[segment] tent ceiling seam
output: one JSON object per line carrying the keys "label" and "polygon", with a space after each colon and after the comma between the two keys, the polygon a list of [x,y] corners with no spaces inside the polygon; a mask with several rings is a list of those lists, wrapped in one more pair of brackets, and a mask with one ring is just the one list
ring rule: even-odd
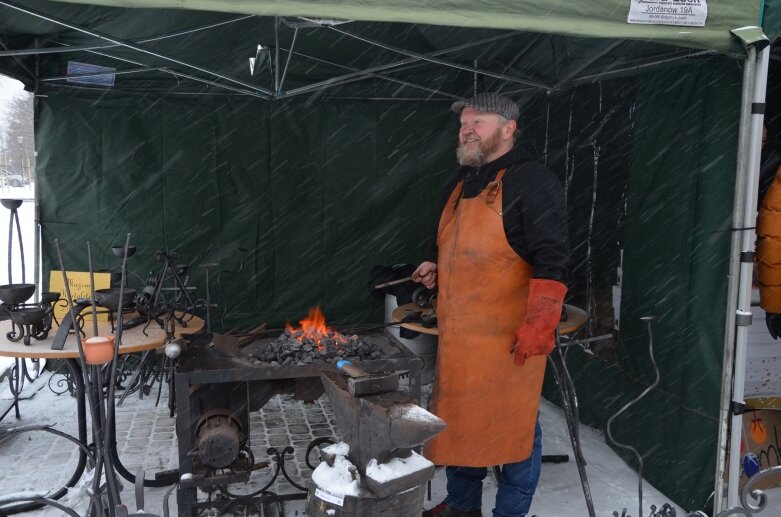
{"label": "tent ceiling seam", "polygon": [[[74,45],[63,47],[50,47],[19,49],[4,51],[0,51],[0,57],[19,55],[25,56],[30,55],[58,53],[116,48],[122,46],[114,43],[105,45]],[[247,15],[215,23],[160,35],[131,40],[135,44],[140,44],[158,41],[182,36],[236,22],[255,17],[254,15]],[[55,41],[47,40],[47,42],[60,43]]]}
{"label": "tent ceiling seam", "polygon": [[255,91],[257,95],[263,94],[269,96],[271,92],[262,88],[219,73],[182,60],[171,57],[161,53],[155,52],[138,45],[95,31],[90,30],[32,9],[20,6],[5,0],[0,0],[0,4],[23,13],[69,28],[100,39],[103,39],[138,52],[146,54],[206,73]]}
{"label": "tent ceiling seam", "polygon": [[[359,35],[331,26],[325,26],[330,30],[338,33],[390,51],[409,56],[416,59],[427,61],[444,66],[455,68],[487,76],[536,87],[542,89],[549,89],[550,86],[542,83],[534,82],[515,77],[483,70],[449,61],[410,51],[380,42],[364,36]],[[301,19],[309,21],[306,17]]]}
{"label": "tent ceiling seam", "polygon": [[[419,65],[420,59],[408,58],[403,60],[369,68],[362,71],[328,79],[292,90],[285,95],[289,96],[321,89],[322,86],[333,86],[343,84],[354,77],[363,76],[367,74],[386,70],[411,64]],[[462,50],[498,40],[515,36],[520,33],[514,32],[510,32],[464,44],[432,52],[427,56],[436,56]]]}

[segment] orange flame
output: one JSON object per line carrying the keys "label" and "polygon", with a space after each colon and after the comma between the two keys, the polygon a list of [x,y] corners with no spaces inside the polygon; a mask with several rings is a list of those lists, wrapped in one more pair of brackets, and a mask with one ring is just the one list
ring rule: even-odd
{"label": "orange flame", "polygon": [[307,318],[299,321],[300,327],[295,329],[288,321],[285,327],[294,338],[303,343],[306,338],[317,343],[319,349],[322,349],[322,339],[327,338],[334,339],[341,343],[346,343],[347,339],[339,333],[331,329],[327,326],[325,317],[318,305],[316,308],[310,308]]}

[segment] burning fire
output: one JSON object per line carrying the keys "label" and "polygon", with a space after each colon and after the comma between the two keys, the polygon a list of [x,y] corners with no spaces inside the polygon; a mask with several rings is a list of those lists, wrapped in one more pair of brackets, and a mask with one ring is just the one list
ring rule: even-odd
{"label": "burning fire", "polygon": [[326,324],[326,320],[324,315],[318,306],[314,308],[310,308],[307,318],[299,321],[300,327],[294,328],[288,321],[285,326],[290,336],[302,343],[307,339],[316,343],[320,350],[323,346],[323,340],[327,338],[342,344],[347,342],[347,338],[341,334],[329,328]]}

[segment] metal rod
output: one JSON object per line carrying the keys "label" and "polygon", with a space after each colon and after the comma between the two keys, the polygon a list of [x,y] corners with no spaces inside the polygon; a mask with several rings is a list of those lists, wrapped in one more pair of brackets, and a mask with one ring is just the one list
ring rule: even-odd
{"label": "metal rod", "polygon": [[279,66],[279,18],[275,16],[274,21],[274,27],[275,47],[274,70],[274,91],[278,92],[280,87]]}
{"label": "metal rod", "polygon": [[[734,231],[731,236],[727,299],[724,334],[722,375],[717,456],[714,499],[714,513],[718,513],[723,508],[723,477],[725,470],[732,470],[732,461],[727,456],[727,451],[731,451],[730,438],[730,425],[732,417],[730,406],[732,395],[732,379],[734,371],[736,327],[736,315],[740,286],[740,254],[742,241],[740,232]],[[743,206],[745,202],[747,154],[749,135],[751,97],[752,97],[756,52],[755,48],[749,48],[743,71],[743,79],[739,126],[737,154],[737,165],[735,179],[732,228],[740,228],[743,222]],[[728,493],[728,500],[735,500],[734,489],[731,497]]]}
{"label": "metal rod", "polygon": [[98,72],[80,74],[57,76],[53,76],[41,78],[38,80],[46,82],[62,80],[96,77],[116,75],[124,75],[128,74],[160,70],[159,68],[149,67],[141,68],[129,70],[121,70]]}
{"label": "metal rod", "polygon": [[116,328],[115,333],[113,358],[110,363],[110,376],[108,390],[107,403],[113,406],[107,411],[106,422],[106,451],[107,461],[111,466],[111,475],[114,476],[114,467],[112,453],[108,448],[111,444],[112,439],[107,437],[114,437],[113,431],[115,412],[113,408],[115,397],[117,364],[118,353],[121,342],[123,326],[124,287],[126,279],[125,277],[126,265],[131,234],[127,233],[126,242],[124,248],[120,282],[119,302]]}
{"label": "metal rod", "polygon": [[245,87],[270,96],[271,92],[262,88],[200,66],[153,51],[127,41],[112,37],[106,34],[90,30],[35,10],[17,5],[11,2],[4,0],[0,0],[0,4],[10,8],[30,15],[77,31],[115,44],[183,66],[209,74],[219,78]]}
{"label": "metal rod", "polygon": [[101,436],[98,431],[101,427],[101,423],[98,418],[99,413],[98,402],[95,395],[95,389],[102,389],[102,387],[95,388],[94,379],[90,378],[89,371],[89,367],[86,363],[83,347],[81,342],[79,330],[76,321],[76,315],[60,246],[58,238],[54,240],[60,267],[63,279],[63,283],[69,310],[79,353],[82,373],[85,389],[85,393],[90,404],[90,414],[92,421],[92,426],[96,447],[96,480],[100,481],[100,470],[97,466],[102,465],[102,456],[104,449]]}
{"label": "metal rod", "polygon": [[[297,93],[304,93],[310,91],[321,89],[324,87],[332,86],[344,80],[362,76],[367,74],[381,71],[421,61],[419,58],[408,58],[399,61],[373,67],[357,72],[333,78],[292,90],[287,93],[288,96]],[[516,36],[520,33],[516,32],[508,32],[492,37],[483,39],[453,47],[436,51],[425,55],[431,57],[451,53],[487,43]]]}
{"label": "metal rod", "polygon": [[[181,72],[176,71],[163,67],[155,68],[155,70],[172,75],[222,88],[240,93],[244,95],[256,96],[265,97],[254,92],[238,88],[206,79],[194,76]],[[109,58],[143,67],[147,67],[148,65],[137,61],[97,51],[88,51],[91,53]],[[167,92],[167,94],[174,93],[172,92]]]}
{"label": "metal rod", "polygon": [[96,302],[95,293],[95,288],[94,273],[92,257],[91,242],[87,241],[88,260],[88,264],[90,279],[91,303],[92,320],[93,330],[93,336],[96,337],[99,335],[98,327]]}
{"label": "metal rod", "polygon": [[619,40],[610,41],[610,42],[604,46],[602,50],[592,55],[573,70],[572,70],[557,83],[557,87],[560,87],[561,85],[566,83],[578,74],[618,46],[624,44],[624,40]]}
{"label": "metal rod", "polygon": [[12,212],[12,216],[16,222],[16,226],[19,243],[21,263],[22,281],[23,284],[26,283],[26,269],[22,236],[22,235],[18,213],[16,208]]}
{"label": "metal rod", "polygon": [[606,426],[606,431],[609,439],[615,446],[632,452],[638,462],[638,483],[639,507],[638,516],[643,517],[643,480],[642,476],[644,463],[642,456],[635,447],[618,442],[612,434],[612,426],[615,419],[644,397],[658,385],[660,380],[660,373],[655,360],[653,352],[653,344],[652,323],[656,318],[651,316],[639,318],[647,323],[648,335],[649,342],[648,349],[649,355],[655,374],[654,382],[648,386],[639,394],[622,407],[608,419]]}
{"label": "metal rod", "polygon": [[[40,270],[39,272],[40,264],[39,259],[40,251],[40,215],[39,198],[38,193],[41,188],[36,188],[33,202],[34,216],[34,267],[33,282],[36,286],[40,286]],[[39,302],[39,289],[36,289],[35,296],[35,302]]]}
{"label": "metal rod", "polygon": [[[667,59],[655,60],[651,62],[610,71],[581,77],[567,83],[566,86],[572,86],[587,82],[592,82],[612,76],[635,71],[692,58],[716,56],[720,55],[719,51],[711,50],[690,53],[682,56],[672,57]],[[555,88],[561,88],[565,85],[558,83]]]}
{"label": "metal rod", "polygon": [[[432,88],[427,87],[414,83],[390,77],[384,74],[370,73],[368,74],[351,78],[344,81],[325,86],[322,89],[338,85],[342,85],[367,79],[368,78],[376,78],[410,87],[410,88],[419,89],[431,93],[445,96],[451,99],[460,99],[460,96]],[[293,52],[294,55],[333,66],[353,71],[360,71],[356,68],[331,62],[297,52]],[[398,72],[420,66],[420,63],[397,68],[392,72]],[[286,93],[285,97],[300,95],[308,92],[299,92],[297,93]],[[404,100],[406,99],[395,97],[380,100]],[[413,99],[426,101],[432,99]],[[344,98],[352,98],[350,97],[341,97]]]}
{"label": "metal rod", "polygon": [[[473,96],[478,94],[478,89],[477,91],[478,86],[478,73],[475,71],[473,74]],[[477,70],[478,60],[476,59],[473,61],[474,65],[474,69]]]}
{"label": "metal rod", "polygon": [[378,289],[410,281],[412,280],[412,276],[408,276],[410,277],[406,277],[377,285],[374,286],[374,289]]}
{"label": "metal rod", "polygon": [[[429,55],[410,51],[380,42],[367,37],[355,34],[333,26],[323,26],[338,33],[390,51],[415,58],[444,66],[475,73],[482,75],[487,76],[536,87],[543,89],[550,89],[551,86],[540,83],[488,71],[436,58]],[[309,18],[299,17],[308,21],[312,21]]]}
{"label": "metal rod", "polygon": [[[277,95],[282,95],[282,90],[287,72],[296,42],[298,31],[299,30],[296,26],[290,47],[288,51],[287,57],[282,75],[282,76],[277,87]],[[276,51],[279,52],[279,50]]]}
{"label": "metal rod", "polygon": [[[510,60],[502,69],[502,73],[505,73],[511,69],[520,58],[526,54],[533,45],[537,43],[541,36],[541,34],[537,34],[533,39]],[[494,91],[493,89],[496,84],[499,80],[495,78],[491,83],[486,89],[486,91]]]}
{"label": "metal rod", "polygon": [[[115,473],[110,449],[111,445],[108,430],[107,417],[107,413],[112,413],[107,409],[106,404],[113,404],[113,399],[106,397],[103,388],[103,382],[101,370],[101,365],[92,366],[98,389],[98,402],[100,423],[107,424],[101,428],[101,441],[103,448],[103,454],[106,478],[106,483],[110,507],[109,515],[113,514],[113,510],[121,501],[120,490],[118,486],[118,481]],[[115,371],[114,363],[110,363],[112,371]]]}
{"label": "metal rod", "polygon": [[[76,45],[61,47],[51,47],[20,49],[0,51],[0,57],[21,56],[71,52],[106,49],[119,47],[121,45],[112,43],[103,45]],[[140,44],[158,41],[165,39],[186,35],[200,31],[209,29],[255,17],[255,15],[247,15],[216,23],[167,34],[135,40],[131,43]]]}
{"label": "metal rod", "polygon": [[[738,234],[741,240],[741,251],[749,252],[754,250],[756,231],[752,228],[756,220],[756,202],[758,189],[763,117],[763,113],[754,113],[750,112],[744,160],[746,162],[744,195],[742,204],[736,207],[736,211],[742,209],[742,226],[746,229]],[[737,506],[739,499],[738,487],[740,472],[740,443],[742,436],[742,415],[734,414],[731,418],[728,482],[728,507]],[[736,329],[734,370],[732,377],[732,403],[744,403],[744,395],[748,338],[748,327],[740,324]],[[765,48],[758,56],[755,48],[747,57],[756,61],[752,71],[752,86],[750,92],[750,106],[764,105],[766,93],[769,48]],[[738,301],[737,312],[750,314],[753,267],[753,262],[741,261],[738,288]]]}
{"label": "metal rod", "polygon": [[8,244],[8,283],[13,285],[12,276],[12,251],[13,229],[14,211],[15,210],[11,209],[9,219],[9,229],[8,233],[9,237]]}

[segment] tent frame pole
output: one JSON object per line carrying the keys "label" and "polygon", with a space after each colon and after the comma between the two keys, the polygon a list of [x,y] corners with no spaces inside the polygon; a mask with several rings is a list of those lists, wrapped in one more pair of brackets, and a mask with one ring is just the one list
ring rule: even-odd
{"label": "tent frame pole", "polygon": [[[0,51],[0,57],[37,55],[42,54],[63,53],[80,51],[97,50],[101,50],[120,47],[122,45],[116,44],[108,44],[104,45],[79,45],[56,47],[46,47],[19,49]],[[130,41],[135,44],[142,44],[191,34],[197,32],[210,29],[255,17],[255,15],[246,15],[206,25],[175,32]]]}
{"label": "tent frame pole", "polygon": [[[425,86],[394,78],[384,74],[375,74],[371,73],[366,77],[356,77],[338,84],[345,84],[369,78],[376,78],[429,92],[429,93],[441,95],[453,99],[460,99],[460,96]],[[301,53],[293,51],[291,46],[289,50],[293,55],[306,59],[330,65],[335,67],[353,71],[358,71],[359,69],[345,65],[332,62]],[[421,64],[418,63],[395,69],[395,71],[401,71],[417,67]],[[289,95],[283,91],[281,95],[286,96]],[[289,49],[282,48],[281,50],[287,51]]]}
{"label": "tent frame pole", "polygon": [[6,0],[0,0],[0,5],[13,9],[43,20],[72,29],[77,31],[136,51],[145,54],[211,75],[232,83],[240,85],[251,90],[267,96],[273,95],[270,91],[256,85],[251,84],[197,65],[153,51],[128,41],[126,41],[95,31],[90,30],[85,28],[32,9],[20,6]]}
{"label": "tent frame pole", "polygon": [[[389,51],[408,56],[417,60],[427,61],[436,64],[479,74],[485,76],[544,89],[551,89],[551,86],[540,82],[532,81],[521,78],[510,76],[460,64],[434,57],[430,54],[422,54],[404,49],[380,42],[376,40],[331,26],[322,26],[343,35]],[[302,20],[315,22],[313,20],[303,17],[298,17]]]}
{"label": "tent frame pole", "polygon": [[[411,64],[419,64],[422,59],[414,58],[408,58],[402,60],[365,69],[341,76],[335,77],[305,86],[293,89],[287,92],[286,96],[296,95],[315,91],[342,84],[351,80],[360,80],[364,79],[371,74]],[[436,51],[426,55],[432,57],[462,50],[487,43],[519,35],[519,32],[509,32],[492,37],[479,40],[453,47]]]}
{"label": "tent frame pole", "polygon": [[753,107],[764,106],[769,58],[769,46],[758,53],[755,46],[747,47],[747,56],[744,69],[737,156],[737,169],[729,277],[720,410],[717,465],[714,496],[714,513],[724,509],[723,485],[725,469],[727,473],[727,508],[736,508],[740,502],[738,488],[740,477],[740,451],[743,427],[742,409],[744,402],[744,392],[748,330],[751,320],[751,297],[754,262],[756,208],[761,150],[761,140],[764,110]]}

